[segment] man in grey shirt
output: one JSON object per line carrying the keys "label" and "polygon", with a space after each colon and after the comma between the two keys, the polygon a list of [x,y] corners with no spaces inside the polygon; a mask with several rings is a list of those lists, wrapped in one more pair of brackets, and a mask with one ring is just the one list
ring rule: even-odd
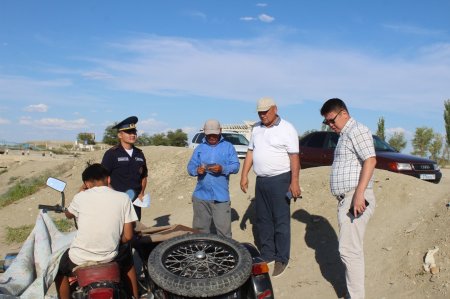
{"label": "man in grey shirt", "polygon": [[346,268],[346,280],[348,293],[346,298],[357,299],[365,298],[364,278],[365,274],[363,241],[367,224],[375,209],[375,198],[373,190],[373,174],[376,163],[376,158],[372,134],[367,127],[357,122],[351,117],[345,104],[342,100],[334,98],[325,102],[320,111],[324,119],[323,123],[327,125],[334,131],[340,135],[338,143],[335,150],[330,179],[331,191],[338,201],[339,245],[340,257]]}

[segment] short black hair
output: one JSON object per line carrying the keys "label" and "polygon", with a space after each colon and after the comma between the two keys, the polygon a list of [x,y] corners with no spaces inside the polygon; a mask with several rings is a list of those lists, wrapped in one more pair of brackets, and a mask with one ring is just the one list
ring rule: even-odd
{"label": "short black hair", "polygon": [[102,165],[98,163],[90,164],[88,162],[88,164],[87,168],[83,171],[82,176],[82,180],[83,182],[90,181],[100,181],[106,179],[109,175],[109,173],[107,169]]}
{"label": "short black hair", "polygon": [[347,113],[348,111],[348,110],[345,103],[340,99],[338,98],[331,98],[324,103],[320,111],[321,115],[323,116],[328,113],[334,111],[345,110]]}

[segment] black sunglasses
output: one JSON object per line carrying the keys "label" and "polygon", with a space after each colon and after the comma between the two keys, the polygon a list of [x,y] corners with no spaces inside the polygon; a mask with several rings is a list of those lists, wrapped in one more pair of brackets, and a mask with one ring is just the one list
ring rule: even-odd
{"label": "black sunglasses", "polygon": [[327,120],[328,119],[324,119],[322,123],[326,125],[335,124],[335,121],[338,116],[343,110],[340,110],[333,119]]}

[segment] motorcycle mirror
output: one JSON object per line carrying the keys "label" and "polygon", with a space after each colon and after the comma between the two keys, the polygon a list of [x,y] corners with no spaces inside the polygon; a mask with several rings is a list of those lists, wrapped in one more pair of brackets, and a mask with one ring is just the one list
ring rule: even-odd
{"label": "motorcycle mirror", "polygon": [[65,188],[66,184],[65,182],[55,178],[51,177],[50,176],[47,180],[46,185],[55,190],[61,192],[63,192]]}

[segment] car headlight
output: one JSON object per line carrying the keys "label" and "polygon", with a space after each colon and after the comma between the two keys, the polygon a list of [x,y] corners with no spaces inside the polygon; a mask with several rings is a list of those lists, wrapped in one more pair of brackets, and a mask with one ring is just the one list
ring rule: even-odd
{"label": "car headlight", "polygon": [[411,164],[407,163],[397,163],[397,168],[399,171],[406,170],[412,170]]}
{"label": "car headlight", "polygon": [[434,163],[433,166],[434,170],[439,171],[440,169],[439,165],[436,163]]}

